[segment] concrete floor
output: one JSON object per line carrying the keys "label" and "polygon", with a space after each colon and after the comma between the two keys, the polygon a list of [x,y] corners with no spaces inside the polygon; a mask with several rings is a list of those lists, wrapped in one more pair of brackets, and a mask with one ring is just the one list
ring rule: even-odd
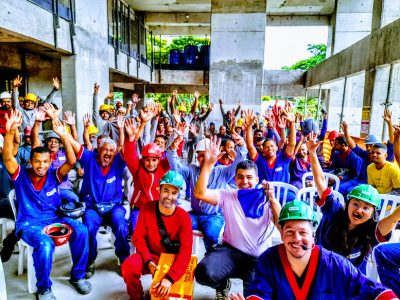
{"label": "concrete floor", "polygon": [[[105,234],[98,234],[99,250],[99,254],[96,263],[96,273],[90,280],[93,289],[91,293],[85,296],[78,294],[72,286],[68,282],[71,265],[68,246],[57,247],[54,256],[55,258],[51,275],[51,279],[53,283],[53,291],[58,300],[68,300],[77,299],[94,300],[109,299],[122,300],[129,299],[123,279],[117,273],[117,259],[114,253],[114,249],[110,248],[109,235]],[[29,294],[27,288],[27,283],[26,270],[22,276],[17,276],[18,253],[14,253],[9,261],[3,264],[5,274],[8,299],[28,300],[36,298],[35,294]],[[194,299],[214,299],[215,295],[215,290],[195,283]],[[232,283],[232,292],[242,291],[242,281],[235,279]],[[142,276],[144,289],[148,291],[151,281],[151,275]],[[204,247],[202,242],[199,251],[199,260],[204,256]]]}

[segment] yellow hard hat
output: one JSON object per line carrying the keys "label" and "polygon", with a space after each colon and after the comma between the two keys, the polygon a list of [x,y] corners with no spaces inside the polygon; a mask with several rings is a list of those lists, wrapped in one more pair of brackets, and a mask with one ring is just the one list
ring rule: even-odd
{"label": "yellow hard hat", "polygon": [[184,105],[180,105],[178,108],[179,111],[186,111],[186,107]]}
{"label": "yellow hard hat", "polygon": [[241,127],[242,126],[244,122],[243,118],[239,118],[236,123],[237,128],[238,127]]}
{"label": "yellow hard hat", "polygon": [[107,113],[110,109],[110,106],[107,104],[104,104],[100,105],[99,111],[107,111]]}
{"label": "yellow hard hat", "polygon": [[23,100],[27,101],[31,101],[36,103],[37,101],[37,97],[36,95],[32,93],[28,93],[25,97],[25,99]]}
{"label": "yellow hard hat", "polygon": [[96,134],[99,132],[99,131],[96,126],[92,125],[90,125],[88,129],[88,131],[89,135]]}

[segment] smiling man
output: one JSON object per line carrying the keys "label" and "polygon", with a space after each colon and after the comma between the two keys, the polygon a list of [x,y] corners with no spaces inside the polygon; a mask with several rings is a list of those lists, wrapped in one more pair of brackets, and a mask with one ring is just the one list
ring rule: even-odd
{"label": "smiling man", "polygon": [[192,243],[192,230],[190,216],[185,210],[176,205],[176,201],[184,183],[183,177],[177,171],[168,171],[159,182],[160,188],[159,201],[154,201],[146,203],[140,210],[138,221],[132,239],[133,244],[136,248],[136,253],[130,256],[124,263],[121,268],[123,277],[127,286],[128,293],[131,299],[136,300],[143,299],[143,289],[140,279],[141,275],[150,273],[154,276],[161,253],[171,253],[176,254],[175,260],[165,277],[152,285],[151,289],[154,289],[156,297],[167,297],[173,283],[179,280],[185,272],[191,257]]}
{"label": "smiling man", "polygon": [[[279,221],[281,228],[282,244],[272,247],[262,254],[258,260],[256,276],[251,286],[248,299],[252,300],[265,299],[284,299],[288,300],[295,299],[398,299],[394,293],[380,284],[372,281],[367,278],[347,260],[341,256],[314,244],[315,229],[318,223],[315,214],[305,202],[295,200],[285,205],[280,212]],[[232,295],[230,300],[244,300],[242,295]]]}

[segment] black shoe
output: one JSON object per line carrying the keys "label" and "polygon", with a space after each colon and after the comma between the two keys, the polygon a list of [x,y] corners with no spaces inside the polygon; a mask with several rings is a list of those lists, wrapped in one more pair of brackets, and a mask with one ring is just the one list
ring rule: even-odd
{"label": "black shoe", "polygon": [[42,300],[57,300],[53,293],[51,289],[46,289],[46,290],[40,293],[37,293],[37,299]]}
{"label": "black shoe", "polygon": [[95,272],[95,264],[93,263],[91,264],[87,267],[86,272],[85,279],[90,279],[92,276],[93,278],[93,276]]}
{"label": "black shoe", "polygon": [[11,257],[14,250],[15,246],[19,240],[19,239],[15,234],[15,230],[14,230],[4,239],[3,244],[3,248],[0,253],[1,259],[3,263],[8,261]]}
{"label": "black shoe", "polygon": [[80,294],[85,295],[90,293],[92,288],[90,282],[83,278],[82,279],[76,280],[70,279],[69,281],[71,284]]}
{"label": "black shoe", "polygon": [[231,283],[229,279],[228,278],[226,287],[222,290],[216,290],[216,293],[215,300],[226,300],[228,297],[229,292],[231,288]]}

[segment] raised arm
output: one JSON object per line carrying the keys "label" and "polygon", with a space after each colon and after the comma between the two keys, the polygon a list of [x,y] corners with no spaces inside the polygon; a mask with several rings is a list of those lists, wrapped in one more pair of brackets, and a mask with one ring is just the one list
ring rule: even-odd
{"label": "raised arm", "polygon": [[387,108],[385,108],[383,118],[386,123],[387,123],[388,129],[389,139],[389,143],[393,144],[394,142],[394,134],[392,118],[392,112]]}
{"label": "raised arm", "polygon": [[400,126],[398,125],[394,125],[394,152],[395,158],[398,164],[400,164]]}
{"label": "raised arm", "polygon": [[70,126],[71,131],[71,135],[75,141],[78,141],[78,135],[76,127],[75,113],[70,112],[72,111],[67,111],[65,112],[64,113],[64,122]]}
{"label": "raised arm", "polygon": [[53,88],[49,94],[44,100],[44,103],[51,103],[55,95],[59,89],[60,87],[60,82],[58,78],[56,77],[54,78],[52,78],[53,84]]}
{"label": "raised arm", "polygon": [[352,149],[356,148],[357,145],[351,137],[348,130],[348,124],[344,121],[342,121],[341,126],[342,129],[346,140],[347,141],[350,148]]}
{"label": "raised arm", "polygon": [[225,115],[225,111],[224,111],[222,99],[219,99],[219,100],[220,109],[221,113],[223,119]]}
{"label": "raised arm", "polygon": [[292,156],[296,145],[296,134],[295,121],[295,117],[293,113],[293,109],[290,107],[285,109],[284,108],[284,112],[283,117],[289,125],[289,129],[288,142],[285,148],[285,152],[287,156]]}
{"label": "raised arm", "polygon": [[250,159],[255,160],[257,156],[258,152],[254,146],[253,137],[253,131],[252,126],[254,122],[255,118],[255,115],[254,115],[252,110],[246,110],[248,111],[244,111],[244,116],[246,127],[246,146],[248,150]]}
{"label": "raised arm", "polygon": [[118,140],[117,151],[119,151],[123,148],[125,141],[124,128],[125,120],[123,116],[117,116],[117,123],[119,139]]}
{"label": "raised arm", "polygon": [[237,116],[239,114],[241,107],[241,101],[239,101],[238,104],[238,106],[234,112],[234,114],[232,115]]}
{"label": "raised arm", "polygon": [[294,160],[300,148],[304,141],[304,137],[302,133],[301,134],[300,138],[295,147],[293,154],[292,160]]}
{"label": "raised arm", "polygon": [[323,171],[318,160],[318,157],[316,151],[319,146],[324,142],[322,141],[315,142],[317,137],[315,133],[311,133],[306,139],[306,145],[309,153],[312,172],[313,174],[315,184],[320,198],[324,195],[323,194],[327,188],[327,186],[323,172]]}
{"label": "raised arm", "polygon": [[91,115],[89,114],[85,114],[83,118],[84,129],[83,134],[83,138],[84,144],[88,150],[93,150],[93,146],[90,140],[89,132],[89,128],[91,124]]}
{"label": "raised arm", "polygon": [[279,218],[279,215],[281,210],[281,206],[279,202],[275,197],[275,193],[273,185],[270,185],[267,181],[263,180],[261,184],[264,190],[264,194],[268,197],[268,201],[269,201],[273,217],[273,220],[276,227],[280,232],[281,230],[281,225],[280,227],[278,222]]}
{"label": "raised arm", "polygon": [[174,115],[176,110],[175,106],[177,94],[177,90],[173,90],[171,100],[171,110],[173,115]]}
{"label": "raised arm", "polygon": [[208,108],[205,114],[199,118],[201,122],[202,121],[203,122],[204,121],[208,118],[214,107],[214,104],[212,103],[210,104],[209,104]]}
{"label": "raised arm", "polygon": [[19,95],[18,87],[22,85],[22,83],[23,77],[20,77],[18,74],[17,76],[14,80],[13,78],[13,102],[14,108],[21,109],[22,109],[20,106],[18,97]]}
{"label": "raised arm", "polygon": [[205,149],[204,162],[200,172],[200,174],[194,189],[194,197],[201,200],[214,205],[218,205],[218,196],[215,190],[208,189],[207,187],[210,175],[213,168],[218,159],[218,155],[220,154],[220,140],[216,141],[215,137],[211,139],[209,145],[205,144]]}
{"label": "raised arm", "polygon": [[190,114],[194,115],[197,107],[198,107],[199,98],[200,94],[198,91],[195,91],[194,94],[195,100],[191,108],[190,113]]}
{"label": "raised arm", "polygon": [[398,206],[393,212],[393,213],[387,216],[381,220],[379,221],[378,226],[379,232],[384,236],[388,235],[396,226],[397,224],[400,220],[400,206]]}
{"label": "raised arm", "polygon": [[62,165],[60,166],[58,170],[59,174],[63,177],[68,175],[69,171],[73,168],[76,162],[76,157],[73,149],[71,144],[72,136],[71,137],[62,123],[58,118],[57,116],[54,118],[52,118],[52,123],[54,132],[58,134],[63,145],[66,155],[66,162]]}
{"label": "raised arm", "polygon": [[95,81],[94,85],[93,100],[92,117],[93,115],[94,125],[97,127],[99,127],[98,120],[100,116],[99,117],[98,108],[98,94],[100,87]]}
{"label": "raised arm", "polygon": [[13,143],[15,134],[18,130],[22,123],[22,113],[17,110],[12,110],[9,117],[6,113],[5,116],[6,122],[5,126],[6,132],[4,139],[4,146],[2,155],[4,164],[9,174],[14,175],[17,170],[19,166],[17,161],[14,156],[14,145]]}

